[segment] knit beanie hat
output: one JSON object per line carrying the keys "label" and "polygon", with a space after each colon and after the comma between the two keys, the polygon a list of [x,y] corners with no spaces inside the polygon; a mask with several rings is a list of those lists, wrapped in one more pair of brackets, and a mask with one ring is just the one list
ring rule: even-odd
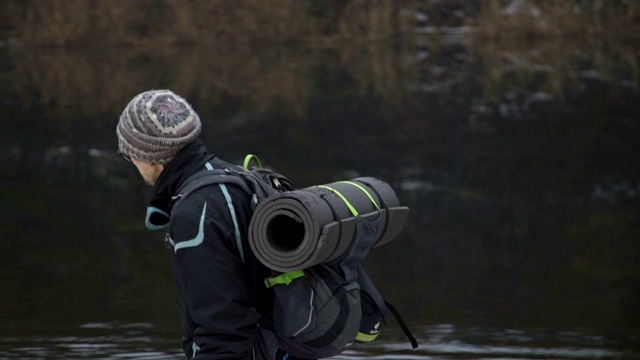
{"label": "knit beanie hat", "polygon": [[118,138],[118,146],[121,153],[140,160],[155,164],[165,164],[172,160],[183,147],[196,139],[201,130],[201,123],[199,117],[186,100],[169,90],[150,90],[135,96],[126,107],[120,117],[116,130]]}

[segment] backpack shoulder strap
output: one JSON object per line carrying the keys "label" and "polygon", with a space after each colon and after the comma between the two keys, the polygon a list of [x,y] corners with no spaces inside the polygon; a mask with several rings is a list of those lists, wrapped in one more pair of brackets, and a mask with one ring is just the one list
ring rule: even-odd
{"label": "backpack shoulder strap", "polygon": [[205,164],[206,168],[193,174],[186,179],[179,188],[176,195],[172,199],[172,207],[174,207],[183,199],[195,191],[203,187],[214,184],[230,183],[238,186],[249,194],[253,193],[245,181],[238,176],[238,172],[228,167],[222,168],[216,168],[209,162]]}
{"label": "backpack shoulder strap", "polygon": [[[242,190],[251,195],[252,191],[244,180],[239,176],[237,170],[232,169],[234,165],[223,163],[214,158],[205,164],[205,169],[198,171],[187,178],[180,186],[176,194],[172,199],[170,204],[173,209],[183,200],[197,190],[209,185],[218,184],[233,184],[239,186]],[[239,233],[238,232],[236,222],[236,245],[241,259],[244,264],[244,247]],[[234,224],[236,221],[235,216],[231,208]]]}
{"label": "backpack shoulder strap", "polygon": [[[274,194],[287,191],[291,191],[296,189],[295,185],[285,176],[268,169],[262,168],[262,164],[257,156],[253,154],[249,154],[245,157],[243,165],[244,170],[241,174],[247,181],[252,190],[258,197],[257,201],[260,201]],[[251,168],[250,165],[252,160],[257,164]],[[256,202],[252,204],[252,209],[258,204]]]}
{"label": "backpack shoulder strap", "polygon": [[[229,183],[237,185],[252,197],[250,206],[253,211],[258,203],[264,199],[274,194],[286,191],[295,190],[295,185],[286,177],[268,169],[264,169],[258,157],[252,154],[248,154],[245,158],[243,167],[218,161],[214,158],[205,164],[206,168],[193,174],[185,180],[173,198],[171,203],[172,207],[177,205],[181,200],[196,190],[202,187],[214,184]],[[256,161],[256,166],[250,168],[251,161]]]}

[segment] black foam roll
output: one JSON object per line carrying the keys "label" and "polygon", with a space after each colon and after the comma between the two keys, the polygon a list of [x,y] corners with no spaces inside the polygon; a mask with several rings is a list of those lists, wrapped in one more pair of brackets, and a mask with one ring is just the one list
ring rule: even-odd
{"label": "black foam roll", "polygon": [[257,258],[266,266],[274,270],[284,272],[302,269],[338,258],[347,250],[356,236],[356,218],[379,222],[383,228],[375,246],[381,245],[390,241],[401,231],[409,211],[408,207],[401,207],[394,191],[387,183],[372,177],[364,177],[287,192],[275,195],[263,200],[256,208],[249,227],[249,243]]}

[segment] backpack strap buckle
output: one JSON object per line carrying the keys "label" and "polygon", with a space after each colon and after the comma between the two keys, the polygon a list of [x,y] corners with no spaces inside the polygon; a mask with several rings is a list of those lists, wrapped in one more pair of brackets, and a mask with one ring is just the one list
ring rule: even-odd
{"label": "backpack strap buckle", "polygon": [[251,210],[255,210],[255,209],[260,201],[256,193],[255,192],[252,196],[250,206]]}
{"label": "backpack strap buckle", "polygon": [[305,276],[304,270],[297,270],[278,275],[278,276],[266,278],[264,281],[267,288],[270,288],[276,285],[288,285],[294,280],[301,277]]}

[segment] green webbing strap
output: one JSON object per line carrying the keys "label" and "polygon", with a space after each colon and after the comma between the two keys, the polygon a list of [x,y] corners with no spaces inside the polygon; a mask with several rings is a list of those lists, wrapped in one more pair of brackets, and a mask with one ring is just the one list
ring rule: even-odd
{"label": "green webbing strap", "polygon": [[276,285],[288,285],[295,279],[305,276],[303,270],[297,270],[295,271],[287,272],[274,277],[266,278],[264,281],[267,288],[270,288]]}
{"label": "green webbing strap", "polygon": [[324,185],[318,185],[318,187],[330,190],[340,197],[346,205],[352,214],[354,216],[358,216],[358,212],[348,200],[344,195],[337,190],[328,186]]}
{"label": "green webbing strap", "polygon": [[377,209],[379,210],[380,208],[370,193],[362,186],[354,182],[350,181],[340,181],[340,183],[342,183],[349,184],[358,188],[365,193],[365,194],[370,200]]}
{"label": "green webbing strap", "polygon": [[[316,187],[318,187],[330,190],[340,197],[349,209],[353,216],[358,216],[359,212],[355,208],[348,200],[344,195],[337,190],[331,187],[324,185],[320,185]],[[358,184],[354,182],[348,181],[341,181],[338,183],[343,183],[348,184],[354,186],[358,188],[365,193],[365,194],[376,208],[380,211],[380,208],[372,196],[365,188]]]}
{"label": "green webbing strap", "polygon": [[261,162],[257,156],[253,154],[247,154],[245,157],[244,161],[243,166],[245,170],[249,170],[249,167],[251,160],[255,160],[256,164],[256,165],[258,168],[262,168]]}
{"label": "green webbing strap", "polygon": [[355,339],[357,342],[364,343],[370,342],[376,339],[380,333],[380,332],[373,334],[368,334],[360,332],[359,331]]}

